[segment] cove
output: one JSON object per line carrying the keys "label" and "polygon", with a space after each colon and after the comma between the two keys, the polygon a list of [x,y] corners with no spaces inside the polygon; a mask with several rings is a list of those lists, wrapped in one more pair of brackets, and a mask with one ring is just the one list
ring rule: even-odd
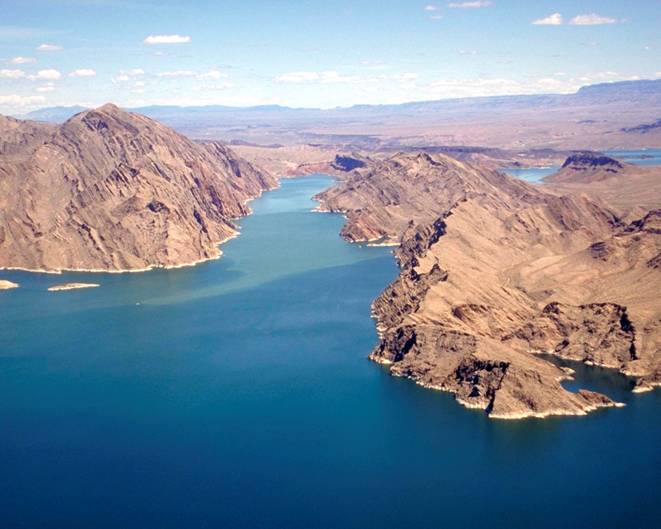
{"label": "cove", "polygon": [[[658,501],[661,451],[660,391],[635,396],[614,374],[587,369],[578,382],[627,403],[625,408],[603,410],[588,416],[512,422],[489,420],[484,414],[461,407],[449,395],[424,389],[396,377],[365,358],[378,339],[370,315],[370,303],[398,273],[389,249],[346,244],[338,234],[344,219],[337,215],[312,213],[312,196],[333,183],[324,175],[282,181],[282,186],[251,203],[255,214],[241,220],[241,236],[223,245],[223,258],[194,267],[135,274],[47,274],[3,273],[1,277],[20,283],[22,287],[0,294],[0,527],[190,528],[541,527],[660,527],[661,505]],[[98,288],[49,294],[46,287],[63,282],[98,282]]]}

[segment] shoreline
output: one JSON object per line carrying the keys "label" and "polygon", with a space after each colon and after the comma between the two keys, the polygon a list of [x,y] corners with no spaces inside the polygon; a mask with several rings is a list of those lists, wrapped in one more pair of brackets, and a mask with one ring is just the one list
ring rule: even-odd
{"label": "shoreline", "polygon": [[[242,231],[238,228],[233,228],[234,232],[228,236],[213,244],[216,254],[212,256],[178,264],[161,265],[159,264],[150,265],[146,267],[126,269],[97,269],[75,268],[45,269],[34,269],[23,267],[0,267],[0,271],[6,271],[23,272],[39,274],[60,275],[67,273],[113,274],[140,273],[161,270],[173,270],[183,268],[193,267],[203,263],[220,259],[223,254],[220,246],[239,236]],[[250,202],[259,198],[266,192],[277,189],[281,186],[276,186],[262,191],[254,197],[245,200],[242,205],[247,206]],[[252,214],[252,209],[248,207],[248,211],[246,215],[240,217],[236,217],[230,220],[237,220],[248,217]]]}

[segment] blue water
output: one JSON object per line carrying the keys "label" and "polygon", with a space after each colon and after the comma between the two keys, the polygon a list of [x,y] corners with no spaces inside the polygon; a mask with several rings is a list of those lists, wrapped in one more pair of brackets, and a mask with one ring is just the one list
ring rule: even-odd
{"label": "blue water", "polygon": [[[603,410],[587,417],[507,422],[488,420],[482,412],[461,408],[450,395],[423,389],[365,359],[377,339],[369,312],[370,302],[397,273],[388,249],[348,245],[338,236],[342,217],[311,213],[311,196],[331,183],[327,177],[315,176],[289,182],[253,203],[255,214],[241,221],[243,235],[223,246],[223,258],[192,268],[135,274],[67,274],[59,276],[1,272],[0,276],[21,283],[21,288],[0,293],[0,528],[378,528],[496,527],[585,528],[660,527],[661,392],[633,395],[626,379],[608,371],[583,368],[581,385],[606,392],[628,404],[625,408]],[[101,282],[99,289],[47,293],[48,285],[73,280]]]}
{"label": "blue water", "polygon": [[[642,150],[621,150],[605,151],[609,156],[614,157],[628,163],[644,166],[657,166],[661,165],[661,149],[646,149]],[[520,168],[512,167],[503,169],[506,173],[532,183],[540,183],[545,177],[558,171],[561,166],[551,166],[542,168]]]}
{"label": "blue water", "polygon": [[644,149],[642,150],[617,150],[607,151],[608,155],[619,159],[623,161],[637,165],[648,166],[657,166],[661,165],[661,149]]}
{"label": "blue water", "polygon": [[551,167],[537,168],[519,168],[513,167],[504,169],[505,172],[510,175],[532,183],[538,183],[542,182],[543,178],[558,171],[560,167],[558,166],[549,166]]}

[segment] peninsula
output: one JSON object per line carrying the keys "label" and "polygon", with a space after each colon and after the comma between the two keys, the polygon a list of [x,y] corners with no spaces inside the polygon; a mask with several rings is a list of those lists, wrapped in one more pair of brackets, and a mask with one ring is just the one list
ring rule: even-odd
{"label": "peninsula", "polygon": [[[638,392],[661,384],[661,322],[659,257],[661,253],[661,209],[650,210],[634,220],[625,220],[618,209],[579,193],[565,194],[523,182],[498,171],[441,154],[400,153],[384,160],[372,160],[347,174],[339,185],[318,195],[322,210],[342,213],[348,218],[341,235],[349,241],[399,241],[396,255],[401,274],[372,305],[381,340],[369,358],[388,366],[393,375],[407,377],[424,386],[453,393],[461,405],[485,410],[492,418],[544,417],[551,415],[581,415],[600,407],[618,405],[606,396],[588,391],[570,392],[560,383],[571,374],[536,354],[543,353],[618,370],[635,378]],[[584,158],[569,159],[564,171],[576,164],[592,163]]]}

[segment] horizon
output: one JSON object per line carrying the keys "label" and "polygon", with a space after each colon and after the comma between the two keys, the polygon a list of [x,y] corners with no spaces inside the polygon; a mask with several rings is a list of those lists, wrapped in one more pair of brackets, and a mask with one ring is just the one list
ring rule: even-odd
{"label": "horizon", "polygon": [[578,94],[582,89],[601,86],[619,85],[631,83],[661,82],[661,79],[640,79],[636,80],[610,81],[580,86],[576,91],[568,93],[560,92],[550,92],[534,94],[509,94],[484,96],[452,97],[437,99],[404,101],[400,103],[355,104],[347,106],[324,107],[301,107],[276,104],[271,104],[236,106],[212,103],[204,105],[147,105],[135,107],[127,107],[108,100],[95,106],[87,106],[75,104],[69,105],[41,106],[23,114],[17,113],[7,115],[19,118],[27,117],[31,113],[35,113],[43,111],[62,109],[79,109],[88,110],[97,109],[106,105],[114,105],[121,109],[129,111],[151,108],[175,108],[182,109],[219,107],[234,110],[244,110],[262,108],[277,108],[287,110],[316,110],[320,111],[347,110],[357,107],[369,106],[369,107],[392,106],[432,103],[446,101],[455,101],[479,99],[508,98],[549,96],[569,96]]}
{"label": "horizon", "polygon": [[240,108],[269,105],[309,109],[327,109],[494,96],[570,94],[585,86],[607,82],[661,78],[658,50],[661,45],[657,30],[661,17],[657,3],[638,0],[626,6],[612,0],[582,2],[580,8],[567,0],[546,1],[522,6],[512,0],[468,2],[393,2],[374,11],[373,4],[343,0],[321,8],[298,1],[282,5],[256,0],[239,5],[219,5],[208,0],[197,0],[183,7],[172,2],[105,0],[0,0],[6,18],[0,26],[0,113],[18,116],[39,108],[62,106],[96,107],[110,100],[122,107],[219,105]]}

